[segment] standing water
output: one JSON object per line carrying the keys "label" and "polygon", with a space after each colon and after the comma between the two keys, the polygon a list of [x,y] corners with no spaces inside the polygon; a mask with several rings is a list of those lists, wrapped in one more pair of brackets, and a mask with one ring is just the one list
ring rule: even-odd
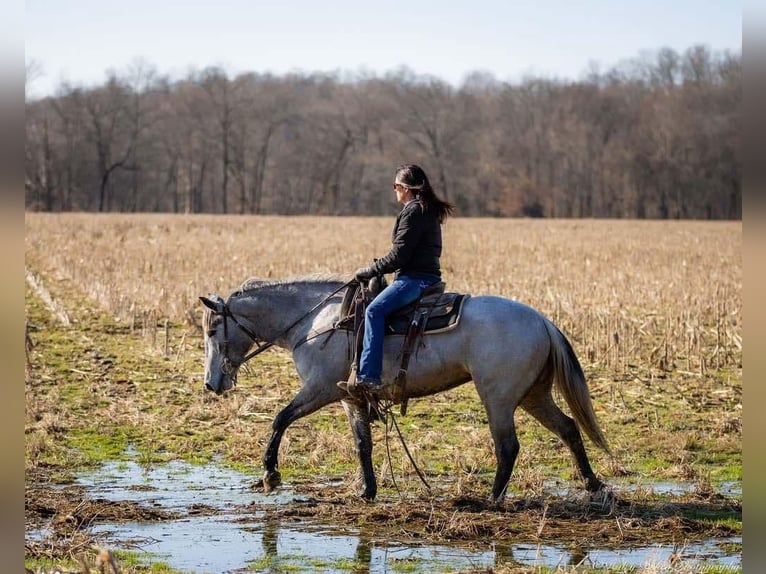
{"label": "standing water", "polygon": [[282,570],[337,572],[406,570],[410,572],[435,572],[518,565],[551,567],[582,564],[593,567],[628,565],[638,567],[668,565],[671,560],[741,568],[741,552],[727,552],[725,542],[735,547],[741,544],[741,538],[708,541],[680,548],[658,545],[626,549],[573,549],[569,546],[517,544],[507,541],[485,544],[483,548],[474,544],[470,550],[458,546],[381,540],[368,530],[343,524],[317,524],[297,521],[280,521],[267,511],[252,511],[251,502],[258,508],[283,506],[308,501],[287,488],[269,496],[252,488],[252,477],[215,464],[201,465],[173,462],[146,468],[130,461],[107,463],[93,473],[80,476],[78,480],[90,497],[115,501],[129,501],[178,513],[181,517],[175,520],[161,521],[102,523],[90,529],[109,548],[145,552],[141,559],[146,563],[163,562],[175,569],[191,573],[236,573]]}

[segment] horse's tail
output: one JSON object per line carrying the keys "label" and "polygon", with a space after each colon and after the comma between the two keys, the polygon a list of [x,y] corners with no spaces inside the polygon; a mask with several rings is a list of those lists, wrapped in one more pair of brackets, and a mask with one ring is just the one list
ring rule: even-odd
{"label": "horse's tail", "polygon": [[597,421],[582,368],[571,345],[565,336],[553,323],[545,318],[545,324],[551,340],[551,346],[550,359],[553,364],[553,378],[558,389],[564,397],[577,423],[595,444],[609,454],[609,447]]}

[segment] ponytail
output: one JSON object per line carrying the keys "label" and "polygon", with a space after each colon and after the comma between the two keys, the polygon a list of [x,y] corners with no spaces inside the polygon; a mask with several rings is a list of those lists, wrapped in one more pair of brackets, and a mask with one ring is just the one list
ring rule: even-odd
{"label": "ponytail", "polygon": [[436,216],[439,223],[444,223],[447,217],[454,215],[455,205],[438,197],[434,191],[423,169],[415,164],[406,164],[397,168],[395,181],[411,190],[416,198],[421,202],[425,211],[432,211]]}

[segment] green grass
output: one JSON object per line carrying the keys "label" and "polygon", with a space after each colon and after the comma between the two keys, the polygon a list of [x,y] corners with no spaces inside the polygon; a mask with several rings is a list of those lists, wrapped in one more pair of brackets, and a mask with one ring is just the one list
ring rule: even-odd
{"label": "green grass", "polygon": [[266,555],[258,559],[249,562],[246,569],[261,572],[300,572],[305,571],[306,564],[313,564],[310,558],[304,555],[296,554],[278,556]]}
{"label": "green grass", "polygon": [[70,433],[68,439],[68,445],[77,450],[81,458],[81,465],[90,467],[111,460],[125,460],[129,458],[126,453],[129,445],[138,438],[139,433],[136,429],[124,426],[108,427],[101,426],[100,428],[87,428],[73,429]]}
{"label": "green grass", "polygon": [[388,564],[393,571],[398,572],[421,572],[424,566],[424,561],[417,559],[405,558],[403,559],[389,559]]}
{"label": "green grass", "polygon": [[742,517],[740,513],[721,511],[711,511],[694,509],[684,513],[688,518],[692,518],[714,526],[722,526],[730,528],[735,531],[741,530],[742,526]]}
{"label": "green grass", "polygon": [[[171,568],[167,563],[160,561],[154,561],[145,554],[129,551],[118,550],[113,552],[115,560],[122,574],[183,574],[182,571]],[[70,558],[52,559],[42,558],[40,559],[25,559],[25,567],[37,573],[44,574],[52,574],[56,572],[81,572],[81,565]],[[88,565],[95,571],[95,557],[87,556]],[[111,568],[107,567],[106,572],[112,572]]]}

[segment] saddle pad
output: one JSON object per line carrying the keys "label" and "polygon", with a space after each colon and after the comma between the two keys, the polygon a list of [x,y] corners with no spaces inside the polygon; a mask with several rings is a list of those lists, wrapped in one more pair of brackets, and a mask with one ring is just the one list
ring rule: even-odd
{"label": "saddle pad", "polygon": [[450,330],[458,326],[461,314],[463,302],[470,296],[465,294],[451,293],[445,293],[428,296],[418,301],[417,305],[410,305],[396,312],[387,319],[385,333],[402,335],[406,334],[410,323],[415,316],[415,312],[422,311],[428,313],[428,319],[424,333],[435,333]]}

